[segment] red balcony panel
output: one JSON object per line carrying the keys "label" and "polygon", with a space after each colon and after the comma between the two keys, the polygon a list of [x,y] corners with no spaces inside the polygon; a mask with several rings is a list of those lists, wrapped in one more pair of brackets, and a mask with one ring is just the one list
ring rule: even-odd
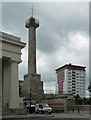
{"label": "red balcony panel", "polygon": [[74,89],[72,89],[72,91],[77,91]]}
{"label": "red balcony panel", "polygon": [[73,78],[75,75],[76,74],[72,74]]}
{"label": "red balcony panel", "polygon": [[74,86],[72,86],[72,88],[77,88]]}
{"label": "red balcony panel", "polygon": [[74,72],[72,71],[72,73],[76,73]]}
{"label": "red balcony panel", "polygon": [[75,82],[75,80],[72,80],[72,82]]}
{"label": "red balcony panel", "polygon": [[75,85],[75,83],[72,83],[72,85]]}

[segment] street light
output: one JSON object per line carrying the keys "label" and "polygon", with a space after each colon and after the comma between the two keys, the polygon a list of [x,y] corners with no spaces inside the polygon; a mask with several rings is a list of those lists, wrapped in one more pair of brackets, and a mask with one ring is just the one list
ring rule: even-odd
{"label": "street light", "polygon": [[30,88],[30,113],[31,111],[31,94],[32,90]]}

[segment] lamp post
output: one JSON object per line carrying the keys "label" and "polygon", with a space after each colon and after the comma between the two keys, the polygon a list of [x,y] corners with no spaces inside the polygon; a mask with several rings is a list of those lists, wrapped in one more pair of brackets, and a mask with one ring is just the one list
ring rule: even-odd
{"label": "lamp post", "polygon": [[30,114],[31,112],[31,94],[32,90],[30,88]]}

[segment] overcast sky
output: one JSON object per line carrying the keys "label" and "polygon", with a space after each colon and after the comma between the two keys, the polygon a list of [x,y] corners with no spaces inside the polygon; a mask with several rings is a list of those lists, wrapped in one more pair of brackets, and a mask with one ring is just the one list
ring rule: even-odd
{"label": "overcast sky", "polygon": [[[34,4],[33,2],[34,10],[34,17],[38,19],[40,24],[39,28],[37,28],[37,33],[36,31],[37,37],[36,39],[37,43],[37,73],[41,74],[41,79],[44,83],[44,88],[46,91],[50,90],[55,91],[56,87],[55,83],[57,78],[56,77],[55,69],[68,63],[71,63],[75,65],[79,65],[86,66],[87,74],[86,80],[89,81],[88,79],[89,59],[89,3],[83,2],[78,3],[76,2],[72,3],[71,1],[70,3],[64,2],[66,3],[60,2],[54,2],[56,3],[48,2],[44,3],[40,2],[35,2]],[[27,19],[31,16],[31,6],[32,8],[31,2],[8,2],[6,3],[2,3],[2,31],[12,34],[16,36],[21,37],[21,41],[28,43],[28,35],[28,29],[25,28],[25,23]],[[23,75],[27,73],[27,61],[28,61],[27,57],[27,53],[28,53],[27,49],[28,44],[27,44],[25,48],[22,51],[22,63],[20,64],[19,71],[19,79],[23,81]]]}

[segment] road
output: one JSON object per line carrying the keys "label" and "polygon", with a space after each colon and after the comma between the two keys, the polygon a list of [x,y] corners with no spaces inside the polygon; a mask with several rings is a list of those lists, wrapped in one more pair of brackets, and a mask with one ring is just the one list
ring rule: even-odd
{"label": "road", "polygon": [[16,116],[11,116],[5,117],[1,120],[91,120],[89,118],[89,114],[85,113],[52,113],[51,115],[39,114],[34,114],[26,115],[20,116],[22,115]]}

